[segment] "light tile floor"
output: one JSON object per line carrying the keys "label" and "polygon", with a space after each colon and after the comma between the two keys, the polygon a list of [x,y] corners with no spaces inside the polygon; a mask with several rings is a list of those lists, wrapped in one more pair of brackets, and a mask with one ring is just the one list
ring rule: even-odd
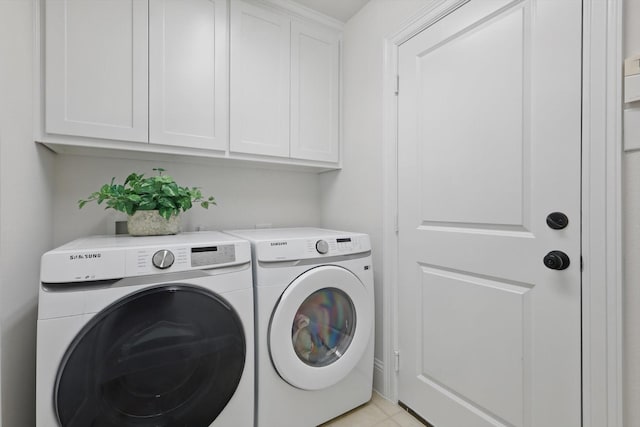
{"label": "light tile floor", "polygon": [[386,399],[374,391],[371,401],[351,411],[320,426],[321,427],[424,427],[424,424],[415,418],[399,406]]}

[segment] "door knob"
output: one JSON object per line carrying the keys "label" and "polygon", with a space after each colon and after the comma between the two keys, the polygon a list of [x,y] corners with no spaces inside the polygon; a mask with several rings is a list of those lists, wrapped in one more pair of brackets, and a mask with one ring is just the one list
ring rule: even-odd
{"label": "door knob", "polygon": [[569,222],[568,217],[564,213],[558,212],[554,212],[547,215],[546,221],[547,225],[552,229],[556,230],[560,230],[566,228]]}
{"label": "door knob", "polygon": [[546,267],[556,270],[563,270],[567,268],[570,264],[570,260],[567,254],[561,251],[551,251],[544,257],[543,261]]}

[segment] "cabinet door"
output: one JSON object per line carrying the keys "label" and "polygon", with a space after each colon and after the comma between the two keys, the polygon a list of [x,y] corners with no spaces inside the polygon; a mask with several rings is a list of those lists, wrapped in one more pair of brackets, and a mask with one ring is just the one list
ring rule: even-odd
{"label": "cabinet door", "polygon": [[228,126],[227,29],[227,0],[149,0],[149,32],[150,36],[149,57],[150,68],[149,73],[149,139],[151,143],[207,149],[227,150]]}
{"label": "cabinet door", "polygon": [[289,95],[290,73],[290,21],[288,17],[266,10],[243,1],[235,0],[231,4],[231,152],[289,157]]}
{"label": "cabinet door", "polygon": [[148,9],[147,0],[46,0],[46,118],[45,129],[47,133],[74,135],[99,138],[147,142],[148,115],[147,56],[148,31],[147,27]]}
{"label": "cabinet door", "polygon": [[333,162],[339,162],[339,39],[337,34],[319,27],[294,21],[292,25],[291,54],[292,62],[291,71],[291,158]]}

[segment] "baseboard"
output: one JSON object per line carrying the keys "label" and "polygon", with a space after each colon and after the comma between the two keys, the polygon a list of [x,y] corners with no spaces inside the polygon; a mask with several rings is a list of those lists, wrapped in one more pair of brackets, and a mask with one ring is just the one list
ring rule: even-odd
{"label": "baseboard", "polygon": [[385,385],[385,366],[384,361],[376,358],[374,361],[373,385],[373,389],[377,391],[379,394],[384,395]]}

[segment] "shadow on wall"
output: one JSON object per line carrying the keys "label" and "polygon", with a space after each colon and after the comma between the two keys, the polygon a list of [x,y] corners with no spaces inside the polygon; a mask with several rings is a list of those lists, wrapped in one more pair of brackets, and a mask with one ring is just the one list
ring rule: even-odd
{"label": "shadow on wall", "polygon": [[37,299],[32,299],[19,310],[2,319],[2,350],[0,362],[2,367],[1,390],[2,397],[1,418],[3,426],[35,426],[35,373],[36,339]]}

